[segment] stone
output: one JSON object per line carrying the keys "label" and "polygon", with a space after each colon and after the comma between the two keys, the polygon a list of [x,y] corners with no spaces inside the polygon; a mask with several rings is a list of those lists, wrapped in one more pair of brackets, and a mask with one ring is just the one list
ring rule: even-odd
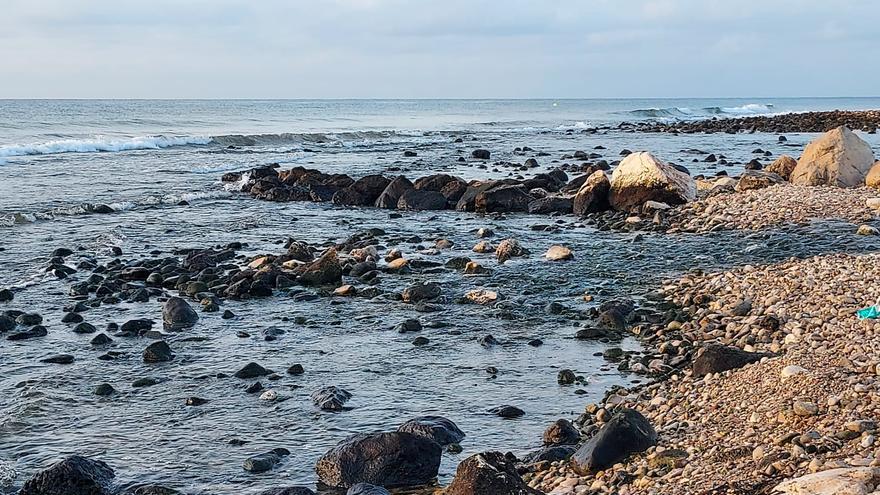
{"label": "stone", "polygon": [[164,327],[168,330],[180,330],[193,327],[199,319],[198,313],[184,300],[178,297],[171,297],[165,303],[163,307],[163,321]]}
{"label": "stone", "polygon": [[234,374],[235,378],[246,379],[250,379],[270,375],[272,372],[266,369],[257,363],[253,362],[250,362]]}
{"label": "stone", "polygon": [[501,184],[479,193],[475,196],[474,204],[475,211],[480,212],[523,212],[528,211],[529,204],[536,198],[531,196],[523,185],[515,184]]}
{"label": "stone", "polygon": [[433,191],[416,189],[412,189],[404,192],[399,198],[397,204],[397,208],[401,210],[414,210],[418,211],[427,210],[442,210],[447,208],[448,204],[447,198],[441,193],[437,191]]}
{"label": "stone", "polygon": [[784,367],[781,371],[781,378],[784,379],[801,374],[808,371],[802,367],[795,365],[789,365]]}
{"label": "stone", "polygon": [[13,300],[14,298],[14,294],[10,289],[4,288],[0,290],[0,302],[9,302]]}
{"label": "stone", "polygon": [[632,409],[622,408],[617,411],[608,422],[604,424],[600,430],[577,450],[571,459],[571,464],[575,471],[583,475],[605,469],[625,459],[632,454],[642,452],[655,445],[657,441],[657,433],[646,418],[640,413]]}
{"label": "stone", "polygon": [[514,406],[508,405],[503,405],[490,409],[488,412],[500,417],[507,419],[519,418],[525,414],[524,411]]}
{"label": "stone", "polygon": [[367,483],[359,483],[352,486],[346,491],[345,495],[391,495],[389,491],[382,487]]}
{"label": "stone", "polygon": [[875,189],[880,189],[880,161],[876,161],[870,169],[866,176],[865,183],[866,186]]}
{"label": "stone", "polygon": [[314,405],[323,410],[332,411],[340,411],[345,409],[344,405],[353,395],[349,392],[335,386],[327,386],[313,392],[310,397]]}
{"label": "stone", "polygon": [[495,250],[495,254],[499,263],[503,263],[514,257],[526,256],[528,254],[528,250],[524,249],[516,239],[508,238],[499,243]]}
{"label": "stone", "polygon": [[804,417],[815,416],[819,411],[818,406],[814,403],[807,401],[799,400],[795,400],[792,406],[793,411],[796,415]]}
{"label": "stone", "polygon": [[259,473],[271,470],[285,457],[290,455],[290,451],[284,448],[277,448],[268,452],[250,457],[245,460],[243,464],[244,470],[254,473]]}
{"label": "stone", "polygon": [[399,176],[391,180],[391,181],[376,200],[375,206],[380,208],[391,209],[397,208],[398,202],[402,194],[407,191],[414,188],[413,184],[410,180],[403,176]]}
{"label": "stone", "polygon": [[547,197],[532,200],[528,205],[528,213],[533,214],[550,214],[554,213],[567,214],[572,212],[573,208],[573,200],[569,198],[557,196],[549,196]]}
{"label": "stone", "polygon": [[404,289],[401,295],[403,302],[408,303],[417,303],[423,301],[427,301],[439,297],[441,293],[441,289],[439,284],[432,282],[426,283],[418,283]]}
{"label": "stone", "polygon": [[559,419],[545,430],[543,434],[543,442],[545,446],[562,445],[573,445],[580,442],[580,432],[569,420],[563,419]]}
{"label": "stone", "polygon": [[465,299],[470,302],[481,305],[487,305],[495,303],[499,298],[499,294],[494,291],[483,289],[474,289],[465,293]]}
{"label": "stone", "polygon": [[655,201],[673,205],[683,204],[695,200],[696,186],[694,181],[688,173],[672,165],[666,163],[646,152],[628,154],[613,171],[609,196],[609,203],[614,210],[625,211],[642,205],[647,201]]}
{"label": "stone", "polygon": [[305,487],[301,487],[293,486],[294,487],[272,488],[260,492],[256,495],[315,495],[315,492],[310,489]]}
{"label": "stone", "polygon": [[607,175],[604,171],[598,170],[588,176],[575,195],[573,202],[573,213],[579,216],[583,216],[589,213],[602,212],[610,209],[609,196],[611,187],[611,183]]}
{"label": "stone", "polygon": [[774,173],[763,171],[754,171],[748,170],[743,172],[736,184],[735,189],[738,192],[760,189],[784,183],[785,181],[782,177]]}
{"label": "stone", "polygon": [[765,169],[767,172],[774,173],[780,176],[783,180],[788,181],[797,165],[797,160],[788,155],[782,155],[774,161]]}
{"label": "stone", "polygon": [[449,419],[439,416],[421,416],[412,419],[399,426],[397,431],[409,433],[431,439],[442,446],[460,443],[465,437],[465,433],[459,429],[457,425]]}
{"label": "stone", "polygon": [[112,395],[117,392],[109,383],[104,383],[97,386],[94,392],[95,395],[100,396],[108,396]]}
{"label": "stone", "polygon": [[146,347],[146,348],[143,352],[143,361],[146,363],[154,363],[171,361],[174,357],[171,349],[167,343],[161,340],[152,343]]}
{"label": "stone", "polygon": [[701,377],[711,373],[717,373],[729,370],[740,368],[748,364],[759,361],[766,354],[753,352],[747,352],[737,348],[718,344],[710,344],[701,348],[694,359],[693,364],[693,371],[695,376]]}
{"label": "stone", "polygon": [[880,481],[880,469],[873,467],[851,467],[831,469],[807,475],[781,482],[773,488],[773,493],[784,495],[868,495]]}
{"label": "stone", "polygon": [[880,234],[880,230],[874,227],[867,225],[863,224],[858,227],[856,233],[857,235],[866,236],[872,236]]}
{"label": "stone", "polygon": [[55,355],[42,359],[39,361],[43,363],[56,364],[71,364],[75,361],[75,357],[71,355],[67,354],[59,354]]}
{"label": "stone", "polygon": [[472,151],[471,156],[474,158],[482,160],[489,160],[491,155],[489,150],[483,149],[477,149]]}
{"label": "stone", "polygon": [[37,473],[24,483],[18,495],[110,495],[114,493],[113,480],[116,473],[104,462],[80,456],[76,455],[66,458]]}
{"label": "stone", "polygon": [[485,452],[468,457],[459,464],[452,482],[443,493],[447,495],[476,495],[480,494],[493,495],[540,495],[541,493],[527,485],[518,473],[514,460],[508,458],[500,452]]}
{"label": "stone", "polygon": [[337,250],[330,248],[321,257],[314,261],[301,266],[296,271],[298,276],[297,281],[302,284],[307,285],[335,285],[341,283],[343,270],[337,254]]}
{"label": "stone", "polygon": [[357,434],[347,438],[322,456],[316,463],[315,470],[321,483],[334,488],[349,488],[359,483],[368,483],[391,488],[400,487],[421,486],[432,482],[438,474],[442,451],[441,446],[431,439],[405,432],[385,432],[369,434]]}
{"label": "stone", "polygon": [[555,245],[550,247],[544,255],[545,258],[550,261],[558,261],[569,260],[573,258],[573,254],[571,250],[567,247],[558,245]]}
{"label": "stone", "polygon": [[866,176],[875,162],[872,150],[870,146],[845,126],[841,126],[827,132],[810,143],[804,151],[791,175],[790,180],[793,184],[810,186],[821,185],[828,185],[842,187],[858,187],[864,185]]}

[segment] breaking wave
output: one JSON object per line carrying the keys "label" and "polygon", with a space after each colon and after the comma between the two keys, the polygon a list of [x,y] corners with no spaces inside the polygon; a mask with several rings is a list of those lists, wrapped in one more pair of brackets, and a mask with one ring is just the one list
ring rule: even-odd
{"label": "breaking wave", "polygon": [[770,104],[749,103],[741,106],[729,107],[713,106],[700,108],[678,107],[656,108],[640,109],[622,112],[629,115],[645,118],[705,118],[715,116],[736,116],[759,115],[769,114],[774,112],[774,106]]}
{"label": "breaking wave", "polygon": [[211,143],[211,137],[195,136],[172,137],[159,135],[157,136],[144,136],[128,138],[111,138],[100,136],[84,139],[71,139],[55,140],[42,143],[0,145],[0,159],[11,157],[55,154],[62,153],[79,153],[112,152],[135,150],[160,149],[176,146],[193,145],[203,145]]}

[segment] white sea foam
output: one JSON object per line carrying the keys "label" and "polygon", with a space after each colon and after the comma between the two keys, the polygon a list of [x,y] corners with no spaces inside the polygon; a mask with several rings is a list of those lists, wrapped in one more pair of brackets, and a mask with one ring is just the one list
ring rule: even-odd
{"label": "white sea foam", "polygon": [[187,145],[203,145],[211,143],[211,137],[193,136],[171,137],[160,135],[156,136],[145,136],[126,138],[111,138],[103,136],[96,136],[85,139],[73,139],[57,140],[41,143],[0,145],[0,164],[4,157],[9,157],[69,153],[113,152],[135,150],[157,149]]}

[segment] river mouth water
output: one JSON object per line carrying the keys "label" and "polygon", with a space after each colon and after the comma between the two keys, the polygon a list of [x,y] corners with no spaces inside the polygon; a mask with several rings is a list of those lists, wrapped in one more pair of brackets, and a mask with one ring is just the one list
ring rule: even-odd
{"label": "river mouth water", "polygon": [[[522,175],[550,170],[562,164],[561,155],[593,150],[612,162],[621,149],[648,149],[664,159],[688,166],[693,173],[738,172],[756,148],[797,155],[811,135],[790,135],[784,144],[774,135],[679,136],[612,132],[596,135],[554,128],[397,134],[367,139],[288,142],[285,137],[235,149],[210,144],[115,152],[49,154],[9,159],[0,168],[0,287],[13,287],[16,298],[0,307],[41,313],[48,336],[24,341],[0,341],[0,493],[11,493],[35,472],[66,455],[79,454],[103,460],[116,470],[118,482],[159,483],[189,493],[254,493],[267,488],[294,484],[315,485],[315,460],[351,433],[391,430],[414,416],[433,414],[451,418],[466,434],[460,454],[444,453],[438,481],[448,484],[459,462],[473,453],[497,449],[522,455],[540,448],[542,431],[558,418],[574,418],[612,386],[644,382],[647,378],[620,371],[601,356],[610,346],[640,352],[637,339],[609,342],[574,340],[576,330],[590,324],[588,310],[612,299],[627,298],[650,310],[653,303],[644,297],[667,279],[694,269],[717,269],[831,252],[863,252],[876,249],[871,239],[852,235],[852,224],[829,222],[764,231],[693,234],[620,233],[596,230],[574,217],[512,214],[501,217],[455,212],[401,212],[399,219],[375,208],[341,208],[326,204],[264,202],[222,187],[221,173],[276,162],[359,176],[374,173],[414,177],[446,172],[465,178],[506,178],[511,169],[457,162],[475,148],[491,148],[494,160],[521,162],[537,154],[540,167]],[[123,260],[169,256],[175,249],[246,243],[239,255],[278,254],[289,237],[320,246],[372,228],[383,230],[380,254],[397,247],[408,257],[441,264],[404,275],[382,275],[378,288],[391,295],[416,282],[438,282],[442,288],[441,311],[421,314],[412,305],[384,298],[322,296],[307,301],[277,292],[268,299],[223,302],[219,313],[200,313],[199,324],[168,339],[177,357],[169,363],[146,365],[140,357],[151,338],[115,338],[110,347],[99,350],[61,321],[70,285],[89,277],[86,269],[63,281],[43,272],[53,251],[61,246],[73,249],[68,266],[89,255],[104,264],[114,259],[110,247],[121,247]],[[154,298],[147,302],[106,305],[83,312],[85,320],[104,332],[108,324],[139,318],[161,319],[161,304]],[[492,255],[470,251],[482,226],[494,230],[493,243],[512,236],[532,253],[499,266]],[[253,381],[227,377],[252,360],[279,373],[280,381],[258,380],[280,397],[270,403],[244,391]],[[351,391],[350,410],[333,413],[318,410],[308,397],[312,391],[331,384]],[[281,446],[293,453],[269,473],[251,474],[241,469],[244,458]],[[494,271],[489,277],[468,277],[441,265],[455,256],[466,256]],[[454,302],[467,291],[478,288],[495,290],[505,298],[495,308]],[[569,246],[575,254],[572,261],[550,263],[540,256],[553,244]],[[726,155],[735,164],[728,167],[701,162],[694,149]],[[523,409],[526,415],[511,421],[487,412],[506,403]],[[567,368],[586,378],[586,384],[558,385],[557,372]],[[425,327],[421,332],[401,334],[393,327],[409,318],[418,318]],[[82,203],[110,204],[116,212],[103,215],[84,212]],[[66,365],[39,362],[55,354],[72,354],[76,361]],[[272,325],[287,332],[269,343],[259,333]],[[163,380],[155,386],[135,389],[131,383],[146,376]],[[104,382],[118,390],[112,397],[98,397],[92,392]],[[455,242],[452,248],[429,252],[439,237]],[[502,343],[489,349],[477,341],[489,333]],[[124,353],[118,360],[98,360],[108,349]],[[202,407],[185,406],[186,397],[209,399]],[[306,372],[296,377],[283,372],[298,362]],[[536,153],[514,154],[520,146],[531,146]],[[429,339],[427,346],[412,345],[418,335]],[[226,308],[238,315],[229,321],[220,317]],[[417,158],[402,158],[402,150],[416,150]],[[564,311],[547,310],[550,302],[560,302]]]}

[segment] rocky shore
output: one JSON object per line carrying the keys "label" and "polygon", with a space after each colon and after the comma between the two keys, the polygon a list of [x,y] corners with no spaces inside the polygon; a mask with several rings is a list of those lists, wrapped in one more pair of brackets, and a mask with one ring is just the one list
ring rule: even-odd
{"label": "rocky shore", "polygon": [[880,110],[849,111],[833,110],[835,111],[791,113],[778,115],[729,118],[718,118],[690,121],[660,122],[656,121],[620,124],[619,129],[641,132],[657,132],[691,134],[696,133],[723,133],[734,134],[744,132],[748,133],[761,132],[772,133],[825,132],[837,127],[845,126],[851,129],[874,133],[880,128]]}

